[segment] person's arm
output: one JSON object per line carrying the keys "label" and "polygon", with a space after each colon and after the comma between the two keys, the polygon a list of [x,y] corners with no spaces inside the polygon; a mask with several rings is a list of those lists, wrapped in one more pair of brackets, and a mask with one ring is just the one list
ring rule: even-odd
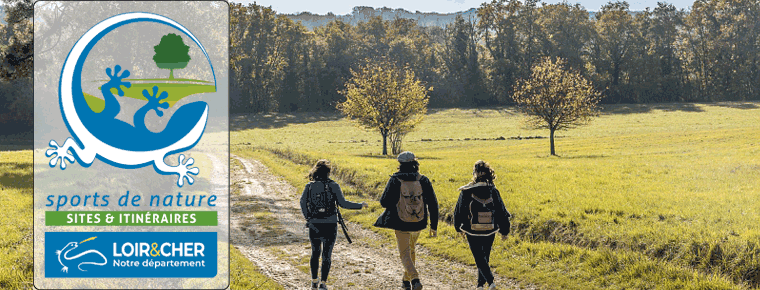
{"label": "person's arm", "polygon": [[307,201],[308,195],[310,188],[310,183],[306,185],[301,197],[300,202],[302,213],[305,219],[309,220],[307,206]]}
{"label": "person's arm", "polygon": [[511,225],[509,219],[511,215],[506,209],[505,205],[502,199],[499,191],[494,187],[492,190],[492,194],[494,198],[494,202],[498,213],[495,220],[499,227],[499,232],[503,235],[509,234]]}
{"label": "person's arm", "polygon": [[341,207],[348,209],[359,209],[363,208],[361,203],[356,203],[346,200],[338,184],[334,182],[331,182],[329,186],[332,191],[336,196],[338,205]]}
{"label": "person's arm", "polygon": [[439,215],[437,198],[433,188],[430,180],[426,176],[421,180],[421,184],[423,188],[423,197],[428,209],[430,220],[430,225],[432,230],[437,231],[438,219]]}
{"label": "person's arm", "polygon": [[460,190],[460,194],[457,202],[455,207],[454,216],[454,225],[455,229],[457,232],[461,232],[460,226],[464,223],[465,218],[462,216],[464,212],[462,208],[463,201],[464,197],[464,192]]}
{"label": "person's arm", "polygon": [[399,196],[398,191],[399,185],[395,177],[391,177],[386,185],[386,186],[380,199],[381,206],[385,208],[393,208],[398,202]]}

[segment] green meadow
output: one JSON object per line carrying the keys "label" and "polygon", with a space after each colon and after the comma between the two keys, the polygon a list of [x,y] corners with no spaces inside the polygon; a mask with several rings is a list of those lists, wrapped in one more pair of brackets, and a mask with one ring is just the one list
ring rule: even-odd
{"label": "green meadow", "polygon": [[[473,163],[481,158],[492,165],[498,177],[496,183],[513,217],[510,239],[496,242],[492,262],[495,272],[550,289],[744,289],[760,287],[760,164],[757,136],[760,130],[756,125],[760,109],[755,103],[722,103],[716,104],[609,105],[587,126],[557,133],[557,158],[549,153],[548,131],[526,129],[523,116],[512,108],[431,110],[416,130],[405,137],[403,148],[415,152],[421,164],[421,172],[431,178],[440,203],[442,224],[439,239],[424,238],[420,241],[438,255],[472,264],[467,244],[456,238],[453,228],[449,225],[460,187],[469,181]],[[302,187],[309,167],[318,158],[330,159],[336,168],[336,177],[353,199],[376,201],[388,178],[396,169],[396,158],[380,156],[382,145],[379,133],[362,130],[338,115],[326,113],[299,113],[294,115],[278,114],[239,115],[232,117],[231,149],[234,154],[259,159],[295,186]],[[373,202],[371,211],[345,214],[369,228],[382,210],[377,202]]]}
{"label": "green meadow", "polygon": [[0,232],[4,233],[0,237],[0,289],[25,289],[32,288],[33,258],[33,234],[32,230],[33,224],[32,216],[33,192],[32,151],[0,151]]}
{"label": "green meadow", "polygon": [[[159,86],[159,93],[166,91],[169,96],[161,102],[165,102],[169,103],[170,107],[174,105],[179,100],[190,95],[200,93],[215,92],[217,88],[212,84],[201,84],[204,83],[210,83],[206,81],[187,79],[176,79],[167,83],[150,83],[132,82],[130,88],[126,88],[122,87],[125,97],[148,101],[143,95],[143,90],[147,90],[152,96],[153,92],[153,86]],[[91,109],[95,112],[100,112],[104,109],[105,103],[99,91],[96,95],[84,93],[85,99]],[[170,81],[169,79],[140,79],[137,81]],[[117,89],[111,89],[111,92],[118,97]]]}

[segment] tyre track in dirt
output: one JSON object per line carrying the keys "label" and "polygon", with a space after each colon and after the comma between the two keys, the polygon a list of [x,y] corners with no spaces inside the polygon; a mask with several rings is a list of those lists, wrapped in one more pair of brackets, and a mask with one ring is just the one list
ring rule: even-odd
{"label": "tyre track in dirt", "polygon": [[[240,162],[242,167],[233,162],[230,169],[231,177],[231,222],[230,242],[260,269],[262,273],[288,289],[308,289],[310,279],[309,268],[310,246],[308,242],[308,232],[304,225],[299,202],[301,192],[270,173],[266,167],[257,160],[251,160],[232,155],[232,158]],[[357,224],[346,221],[354,244],[348,245],[340,229],[333,253],[333,258],[328,285],[332,289],[400,289],[402,268],[395,243],[384,243],[384,237]],[[434,257],[424,248],[418,245],[417,266],[426,289],[474,289],[476,267]],[[497,276],[496,281],[500,289],[536,289],[531,285],[519,285],[515,280]]]}

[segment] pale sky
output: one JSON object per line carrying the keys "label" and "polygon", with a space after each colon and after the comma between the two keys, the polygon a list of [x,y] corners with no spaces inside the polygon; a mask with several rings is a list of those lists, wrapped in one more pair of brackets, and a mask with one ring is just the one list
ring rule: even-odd
{"label": "pale sky", "polygon": [[[488,0],[368,0],[329,0],[325,1],[303,0],[255,0],[256,3],[263,6],[270,6],[279,13],[291,14],[305,11],[317,14],[325,14],[329,12],[339,15],[349,14],[354,6],[368,6],[376,8],[385,7],[396,9],[402,8],[413,13],[418,10],[422,12],[431,12],[448,13],[457,12],[479,7],[483,2],[492,2]],[[600,7],[610,1],[607,0],[567,0],[572,4],[579,3],[590,11],[597,11]],[[657,0],[628,0],[631,10],[642,10],[648,7],[653,8],[657,6]],[[674,4],[678,9],[687,9],[693,4],[694,0],[671,0],[666,2],[670,4]],[[247,4],[254,2],[253,0],[230,0],[234,2]],[[561,2],[561,0],[546,0],[544,1],[551,4]]]}

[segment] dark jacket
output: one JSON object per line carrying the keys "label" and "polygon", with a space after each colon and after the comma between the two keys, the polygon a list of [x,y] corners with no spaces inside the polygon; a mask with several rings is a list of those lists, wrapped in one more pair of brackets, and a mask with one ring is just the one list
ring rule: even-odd
{"label": "dark jacket", "polygon": [[[511,214],[507,211],[499,192],[492,183],[480,182],[466,185],[460,188],[461,192],[455,208],[454,217],[454,225],[457,232],[463,232],[474,235],[490,235],[498,231],[503,235],[507,235],[510,230],[510,220]],[[472,197],[473,193],[478,198],[484,200],[493,197],[493,203],[492,207],[494,210],[493,217],[495,225],[494,230],[484,231],[475,231],[470,228],[470,211],[469,209],[470,203],[474,201]]]}
{"label": "dark jacket", "polygon": [[425,205],[425,212],[423,220],[416,222],[404,222],[399,218],[396,206],[400,197],[400,190],[401,182],[399,179],[406,181],[411,181],[416,180],[418,173],[403,173],[397,172],[391,176],[380,199],[380,203],[386,210],[378,219],[374,225],[378,227],[389,228],[402,231],[418,231],[427,227],[429,216],[431,229],[437,230],[439,212],[437,199],[430,180],[423,174],[419,180],[423,191],[422,198]]}
{"label": "dark jacket", "polygon": [[[311,187],[315,182],[314,180],[306,185],[301,197],[300,202],[302,212],[304,216],[308,223],[337,223],[338,221],[337,213],[332,215],[325,218],[314,218],[310,217],[308,212],[307,205],[308,200]],[[336,201],[339,206],[348,209],[362,209],[362,203],[357,203],[351,202],[346,200],[343,195],[339,185],[332,180],[329,179],[325,181],[317,180],[317,182],[327,182],[330,190],[336,197]]]}

